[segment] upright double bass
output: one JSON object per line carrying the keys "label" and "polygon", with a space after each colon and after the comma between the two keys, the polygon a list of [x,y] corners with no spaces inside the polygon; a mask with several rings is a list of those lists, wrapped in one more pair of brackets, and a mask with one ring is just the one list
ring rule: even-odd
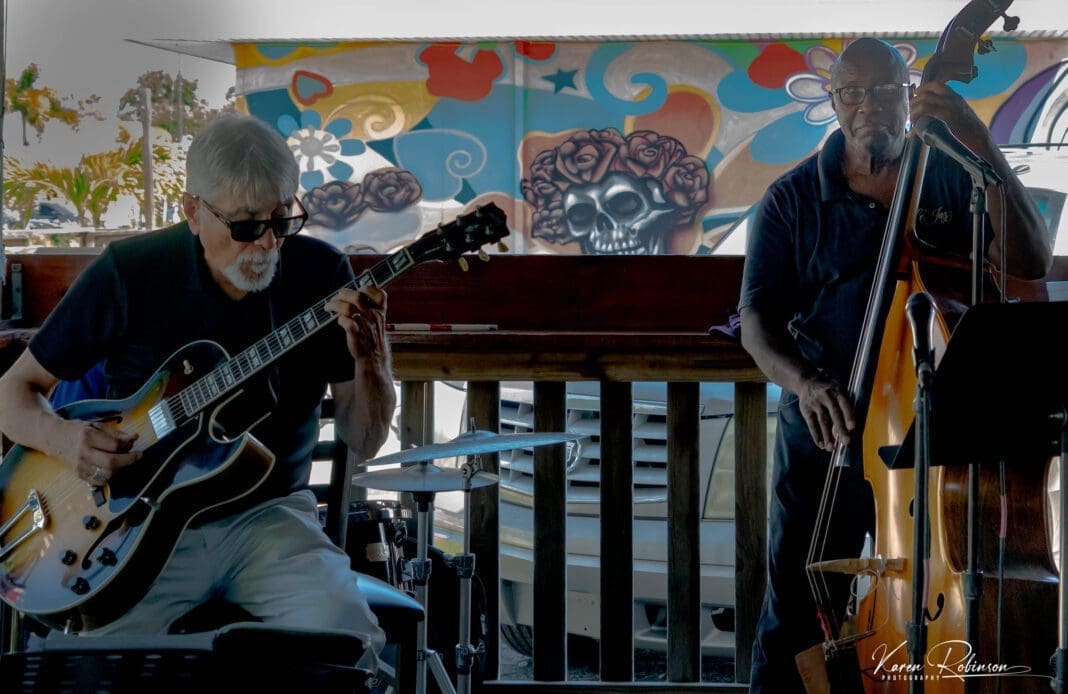
{"label": "upright double bass", "polygon": [[[902,692],[918,690],[917,678],[926,692],[1048,692],[1049,659],[1056,648],[1057,575],[1051,560],[1045,532],[1045,464],[1003,465],[991,468],[957,464],[933,468],[928,476],[929,518],[929,558],[922,561],[924,580],[918,593],[924,602],[922,624],[926,641],[920,664],[910,657],[910,622],[914,639],[917,627],[913,621],[915,475],[911,469],[889,469],[886,455],[901,445],[914,419],[913,405],[917,384],[905,307],[909,297],[921,292],[934,296],[937,309],[931,343],[937,360],[945,351],[957,315],[967,302],[935,285],[946,280],[944,271],[931,272],[931,264],[911,242],[928,153],[928,147],[919,137],[908,137],[848,388],[864,433],[859,442],[835,445],[809,559],[809,582],[819,609],[825,642],[797,659],[810,692]],[[973,59],[977,49],[990,48],[981,35],[1000,17],[1004,15],[1013,0],[973,0],[949,23],[923,72],[923,82],[971,81],[977,74]],[[847,467],[861,465],[875,499],[875,525],[870,557],[824,557],[838,479]],[[855,574],[855,613],[846,624],[836,618],[826,577],[833,572]],[[959,283],[976,287],[983,277],[981,241],[972,246],[976,270],[958,272]],[[822,660],[833,665],[829,679]]]}

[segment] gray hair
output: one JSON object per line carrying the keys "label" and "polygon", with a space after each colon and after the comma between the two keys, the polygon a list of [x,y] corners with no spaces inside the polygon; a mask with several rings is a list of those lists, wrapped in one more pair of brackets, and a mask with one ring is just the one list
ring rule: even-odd
{"label": "gray hair", "polygon": [[254,117],[234,113],[220,116],[200,130],[193,140],[187,154],[187,177],[186,188],[189,193],[210,200],[229,194],[250,206],[261,205],[265,202],[287,201],[293,198],[298,187],[299,168],[288,146],[280,134],[264,122]]}

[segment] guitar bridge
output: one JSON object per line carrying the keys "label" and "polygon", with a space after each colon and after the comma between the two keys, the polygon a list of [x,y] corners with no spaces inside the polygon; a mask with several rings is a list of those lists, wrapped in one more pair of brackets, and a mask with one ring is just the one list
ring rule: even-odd
{"label": "guitar bridge", "polygon": [[27,514],[31,514],[32,523],[29,529],[13,540],[0,547],[0,560],[4,559],[9,553],[35,533],[45,527],[47,523],[47,519],[43,510],[38,493],[35,489],[31,489],[28,494],[26,503],[9,519],[0,528],[0,539],[4,536],[17,522]]}
{"label": "guitar bridge", "polygon": [[166,401],[161,401],[149,409],[149,417],[152,428],[157,440],[161,439],[176,428],[175,420],[169,409],[166,405]]}

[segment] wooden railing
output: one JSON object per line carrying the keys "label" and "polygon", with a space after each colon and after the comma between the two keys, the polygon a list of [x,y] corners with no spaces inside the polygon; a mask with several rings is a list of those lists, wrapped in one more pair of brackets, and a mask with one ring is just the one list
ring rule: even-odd
{"label": "wooden railing", "polygon": [[[534,483],[535,641],[533,683],[491,681],[483,686],[487,693],[536,687],[539,691],[629,691],[649,685],[628,684],[633,673],[633,612],[632,561],[631,383],[644,380],[668,382],[668,665],[667,690],[738,691],[743,685],[701,685],[700,594],[698,447],[698,383],[735,382],[736,453],[735,524],[736,681],[748,681],[750,651],[765,584],[766,399],[764,378],[736,341],[707,329],[725,323],[737,299],[742,259],[735,257],[495,257],[489,264],[475,263],[466,275],[454,265],[419,266],[389,288],[389,321],[414,323],[495,324],[498,330],[474,332],[399,332],[392,334],[395,376],[402,381],[401,446],[429,442],[428,387],[435,380],[468,380],[468,412],[480,429],[498,430],[501,380],[530,380],[535,382],[535,428],[546,431],[564,430],[565,382],[590,379],[601,383],[601,683],[562,683],[566,678],[566,552],[563,529],[566,519],[564,446],[547,446],[536,449]],[[38,326],[90,257],[53,255],[12,257],[22,264],[24,326]],[[494,486],[472,492],[472,548],[484,586],[491,635],[498,627],[498,540],[498,488]],[[487,678],[496,676],[499,651],[495,638],[487,646]],[[379,259],[373,256],[352,256],[357,273]],[[496,455],[482,458],[489,471],[498,471]],[[1054,278],[1065,277],[1065,266],[1059,265]]]}
{"label": "wooden railing", "polygon": [[[391,321],[496,324],[497,331],[396,333],[391,336],[396,376],[404,381],[401,429],[413,444],[426,430],[426,388],[437,380],[468,380],[469,414],[479,429],[498,430],[501,380],[533,380],[535,430],[565,430],[566,381],[600,381],[600,529],[600,618],[601,680],[624,684],[633,680],[633,568],[632,419],[631,384],[636,381],[668,381],[668,679],[674,692],[681,683],[699,683],[701,670],[699,533],[702,485],[698,481],[699,382],[736,382],[736,517],[738,542],[736,586],[736,678],[743,682],[748,679],[749,655],[764,584],[766,394],[762,376],[735,340],[708,332],[709,326],[726,323],[737,297],[741,263],[738,258],[496,257],[464,274],[447,267],[420,268],[390,290]],[[564,446],[539,447],[534,453],[534,683],[496,682],[486,685],[486,692],[566,680],[566,483]],[[472,493],[473,550],[487,595],[490,629],[498,623],[498,564],[485,558],[498,556],[498,489],[491,487]],[[497,672],[497,643],[491,643],[487,657],[487,677]],[[499,460],[491,455],[482,462],[496,473]],[[604,684],[604,691],[620,691],[621,684]]]}

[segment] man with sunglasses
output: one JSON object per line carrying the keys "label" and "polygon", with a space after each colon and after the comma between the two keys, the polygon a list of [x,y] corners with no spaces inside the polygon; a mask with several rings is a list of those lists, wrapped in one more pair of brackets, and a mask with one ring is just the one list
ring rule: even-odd
{"label": "man with sunglasses", "polygon": [[296,195],[299,169],[284,139],[268,125],[249,116],[229,115],[212,122],[197,134],[187,155],[187,190],[182,199],[186,222],[110,245],[83,273],[0,383],[0,428],[14,440],[67,462],[88,485],[103,485],[122,467],[137,463],[136,434],[56,416],[42,400],[60,379],[73,380],[102,363],[107,392],[85,395],[116,399],[132,396],[173,353],[194,340],[214,340],[232,356],[323,300],[338,319],[261,371],[238,400],[222,407],[214,434],[233,437],[248,429],[276,458],[269,476],[250,496],[227,508],[225,516],[197,520],[184,531],[165,568],[142,600],[121,617],[90,634],[165,634],[179,618],[210,598],[222,597],[269,625],[351,630],[364,636],[367,647],[360,664],[373,668],[385,638],[357,585],[346,554],[331,543],[319,525],[315,497],[307,488],[322,399],[329,384],[335,401],[338,432],[360,460],[372,458],[386,438],[395,403],[389,349],[384,330],[386,296],[380,289],[340,289],[354,278],[347,257],[314,238],[296,236],[308,217]]}
{"label": "man with sunglasses", "polygon": [[[830,96],[841,129],[832,133],[820,151],[774,182],[763,198],[748,241],[740,304],[742,342],[769,380],[782,385],[774,453],[773,490],[770,504],[768,585],[753,650],[751,692],[804,692],[794,657],[823,640],[815,604],[810,594],[805,566],[830,457],[837,439],[846,442],[858,430],[847,386],[907,135],[907,122],[925,116],[942,120],[962,143],[991,164],[1005,182],[1002,190],[988,189],[989,223],[997,239],[986,246],[986,258],[1000,266],[1000,238],[1006,239],[1009,272],[1028,279],[1043,276],[1052,262],[1048,239],[1038,211],[997,148],[987,128],[960,96],[942,84],[925,84],[913,93],[905,61],[893,46],[866,37],[848,45],[832,68]],[[951,158],[931,149],[916,224],[919,237],[941,250],[967,257],[971,244],[971,179]],[[872,522],[871,494],[858,469],[843,474],[824,558],[858,557]],[[841,620],[849,592],[849,577],[826,575],[836,612],[827,619]]]}

